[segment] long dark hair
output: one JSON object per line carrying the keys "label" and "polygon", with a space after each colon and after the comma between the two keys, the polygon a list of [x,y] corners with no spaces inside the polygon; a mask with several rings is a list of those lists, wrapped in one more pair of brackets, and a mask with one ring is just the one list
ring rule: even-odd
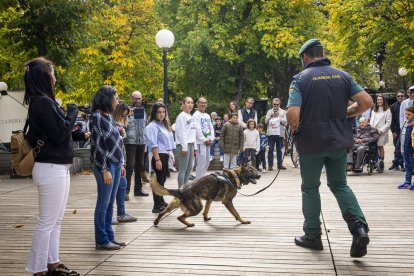
{"label": "long dark hair", "polygon": [[112,103],[113,99],[117,92],[112,86],[106,85],[102,85],[99,89],[95,94],[92,100],[92,111],[94,111],[98,110],[104,113],[112,113],[113,111],[113,107]]}
{"label": "long dark hair", "polygon": [[113,117],[116,123],[122,120],[125,126],[128,122],[127,117],[122,117],[125,111],[128,111],[127,115],[131,114],[130,113],[130,110],[128,105],[124,102],[119,102],[119,103],[115,109],[113,113]]}
{"label": "long dark hair", "polygon": [[38,57],[29,61],[25,65],[25,72],[24,77],[25,87],[24,104],[29,104],[32,97],[37,96],[47,96],[54,100],[55,100],[54,89],[54,83],[52,77],[52,69],[53,63],[50,61],[42,57]]}
{"label": "long dark hair", "polygon": [[160,108],[164,108],[166,112],[166,114],[164,120],[160,122],[167,128],[167,129],[171,131],[171,127],[170,122],[167,115],[167,110],[164,104],[160,102],[156,102],[152,107],[151,113],[149,119],[149,123],[153,121],[157,121],[157,116],[156,118],[157,113]]}

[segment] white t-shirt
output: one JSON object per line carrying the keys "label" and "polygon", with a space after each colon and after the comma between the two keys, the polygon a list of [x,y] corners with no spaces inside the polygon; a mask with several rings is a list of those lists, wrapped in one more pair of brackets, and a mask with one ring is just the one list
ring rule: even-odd
{"label": "white t-shirt", "polygon": [[269,120],[268,125],[268,135],[280,135],[280,117],[273,117]]}

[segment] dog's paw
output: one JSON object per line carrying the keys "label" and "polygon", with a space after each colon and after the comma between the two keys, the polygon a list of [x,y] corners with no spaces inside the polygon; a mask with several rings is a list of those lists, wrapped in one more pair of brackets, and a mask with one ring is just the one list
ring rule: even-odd
{"label": "dog's paw", "polygon": [[243,220],[239,222],[243,223],[241,224],[252,224],[250,223],[252,222]]}
{"label": "dog's paw", "polygon": [[159,224],[159,220],[155,220],[154,222],[154,226],[157,226]]}
{"label": "dog's paw", "polygon": [[208,221],[211,220],[211,217],[204,217],[204,221]]}
{"label": "dog's paw", "polygon": [[196,225],[194,223],[190,223],[186,225],[189,227],[194,227]]}

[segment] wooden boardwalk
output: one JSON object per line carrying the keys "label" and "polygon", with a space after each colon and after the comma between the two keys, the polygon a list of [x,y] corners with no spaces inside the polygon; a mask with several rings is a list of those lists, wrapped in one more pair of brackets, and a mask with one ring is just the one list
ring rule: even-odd
{"label": "wooden boardwalk", "polygon": [[[293,241],[294,236],[302,235],[302,223],[300,183],[299,169],[290,168],[286,171],[282,171],[274,185],[264,192],[254,197],[237,196],[234,205],[242,216],[252,221],[251,225],[240,225],[220,203],[213,203],[211,210],[212,221],[204,222],[201,215],[189,219],[197,225],[189,229],[175,219],[181,211],[176,211],[163,220],[157,228],[152,225],[155,215],[151,213],[152,197],[131,197],[131,201],[127,202],[127,211],[138,217],[138,222],[114,226],[117,240],[125,241],[129,244],[121,250],[113,252],[95,250],[94,243],[93,215],[96,197],[96,185],[92,175],[73,176],[69,200],[62,228],[61,243],[61,259],[66,265],[79,271],[83,275],[286,275],[322,274],[331,275],[412,275],[414,271],[414,214],[414,191],[398,190],[397,186],[403,179],[403,173],[386,170],[384,174],[375,173],[371,176],[350,174],[348,180],[357,197],[370,225],[371,242],[368,248],[368,255],[361,259],[350,258],[349,253],[352,238],[342,217],[334,197],[327,188],[324,176],[321,188],[324,250],[319,252],[312,251],[295,246]],[[0,176],[0,275],[26,275],[25,267],[37,214],[37,191],[29,179],[10,179],[6,176]],[[240,192],[250,194],[267,185],[274,176],[274,172],[266,172],[256,186],[251,184]],[[167,182],[168,187],[176,187],[176,173]],[[145,185],[143,189],[149,192],[149,186]],[[387,160],[392,155],[388,152]]]}

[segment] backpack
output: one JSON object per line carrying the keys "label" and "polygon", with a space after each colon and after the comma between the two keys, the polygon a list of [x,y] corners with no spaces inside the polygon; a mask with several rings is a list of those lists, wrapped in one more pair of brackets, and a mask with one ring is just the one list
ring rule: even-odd
{"label": "backpack", "polygon": [[20,176],[28,176],[32,174],[32,170],[34,165],[34,160],[36,156],[39,152],[41,148],[44,144],[44,140],[39,139],[34,149],[31,147],[26,138],[26,132],[28,125],[28,121],[27,119],[23,130],[12,131],[11,142],[11,155],[12,153],[11,161],[12,169]]}

